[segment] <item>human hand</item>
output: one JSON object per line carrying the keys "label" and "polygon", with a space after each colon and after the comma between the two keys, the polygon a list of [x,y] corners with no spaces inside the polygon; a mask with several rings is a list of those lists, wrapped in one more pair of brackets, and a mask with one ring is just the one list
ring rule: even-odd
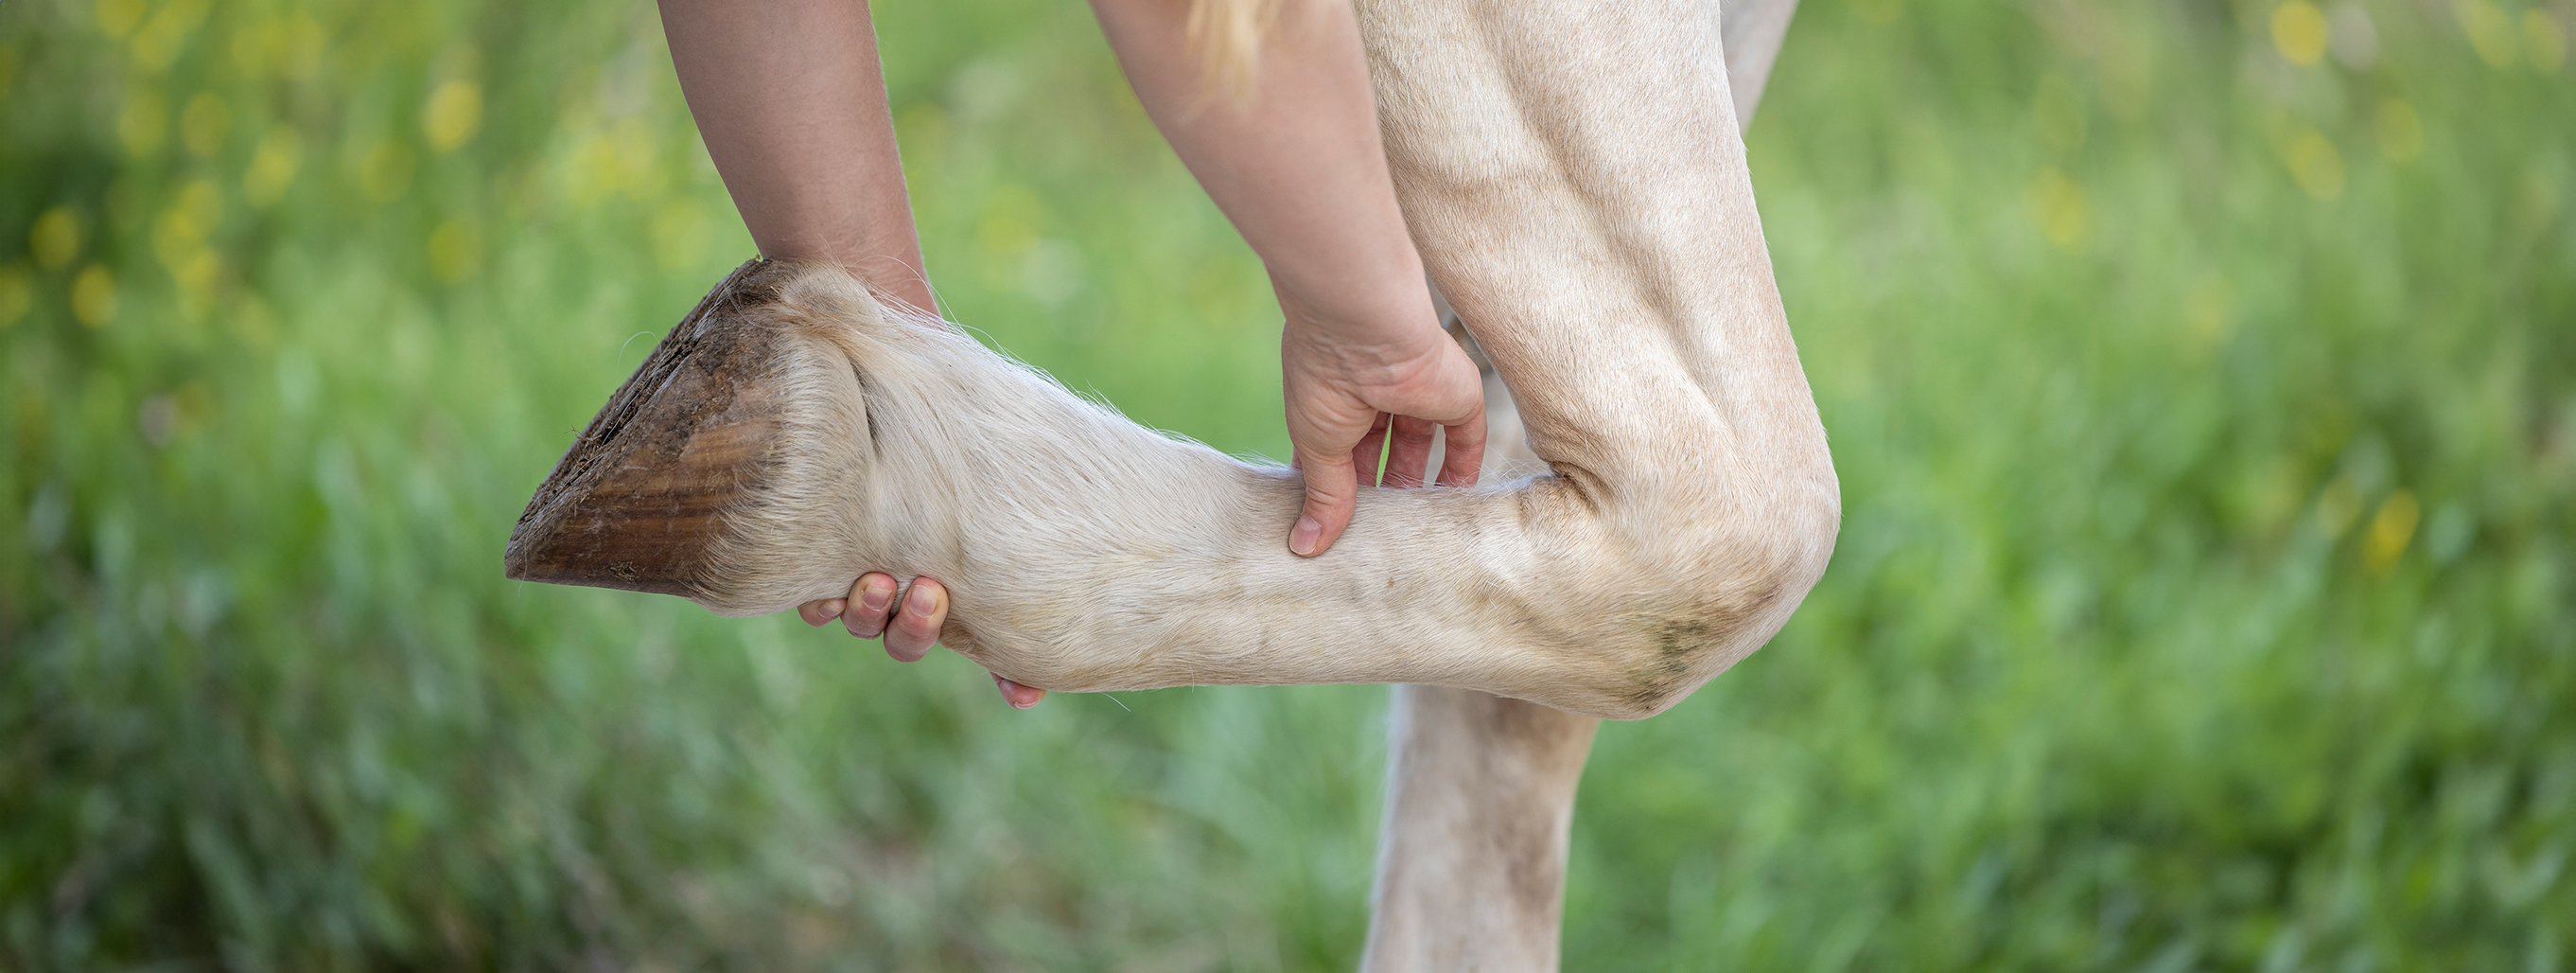
{"label": "human hand", "polygon": [[[860,638],[883,638],[887,654],[898,661],[909,662],[923,659],[936,642],[949,606],[944,586],[927,577],[917,578],[897,608],[898,583],[892,576],[879,572],[870,572],[859,577],[846,597],[807,602],[799,606],[800,617],[810,626],[821,626],[837,618],[851,634]],[[1029,709],[1044,698],[1046,690],[1023,686],[997,674],[991,676],[1006,702],[1016,709]]]}
{"label": "human hand", "polygon": [[1306,486],[1306,501],[1290,536],[1290,551],[1306,557],[1321,555],[1340,536],[1355,514],[1357,486],[1380,481],[1379,451],[1386,448],[1383,484],[1394,488],[1423,485],[1435,429],[1447,430],[1439,486],[1474,485],[1485,441],[1481,375],[1462,349],[1435,322],[1425,293],[1417,307],[1378,317],[1377,324],[1358,324],[1319,312],[1282,289],[1282,307],[1288,313],[1282,341],[1283,389],[1288,430]]}
{"label": "human hand", "polygon": [[1473,484],[1485,436],[1479,375],[1465,355],[1437,326],[1424,283],[1424,270],[1395,196],[1356,12],[1347,4],[1288,5],[1253,55],[1262,68],[1236,97],[1210,97],[1205,67],[1183,18],[1172,17],[1163,0],[1092,0],[1095,10],[1143,105],[1202,186],[1263,260],[1287,318],[1282,350],[1287,423],[1308,496],[1289,539],[1292,552],[1311,557],[1327,551],[1352,520],[1359,483],[1379,481],[1378,449],[1389,446],[1386,485],[1421,486],[1435,427],[1447,427],[1448,441],[1441,485]]}

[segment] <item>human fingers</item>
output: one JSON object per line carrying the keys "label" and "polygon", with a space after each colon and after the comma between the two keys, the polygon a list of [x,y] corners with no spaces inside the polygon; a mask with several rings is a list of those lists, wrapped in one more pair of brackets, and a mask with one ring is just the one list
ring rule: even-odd
{"label": "human fingers", "polygon": [[927,577],[915,580],[886,627],[884,646],[888,655],[899,661],[916,661],[924,657],[936,642],[948,608],[948,600],[944,587]]}
{"label": "human fingers", "polygon": [[881,572],[867,572],[856,581],[849,596],[841,600],[845,605],[840,617],[846,630],[854,636],[861,638],[875,638],[882,634],[897,591],[897,583],[893,577]]}
{"label": "human fingers", "polygon": [[821,626],[841,616],[846,610],[848,597],[807,601],[797,606],[801,621],[810,626]]}
{"label": "human fingers", "polygon": [[1355,511],[1357,477],[1351,454],[1346,452],[1307,452],[1299,450],[1299,459],[1306,489],[1303,510],[1290,535],[1289,546],[1292,552],[1303,557],[1317,556],[1327,550],[1348,525]]}
{"label": "human fingers", "polygon": [[1473,484],[1483,442],[1483,383],[1473,364],[1455,344],[1443,340],[1406,385],[1383,400],[1370,399],[1396,415],[1389,437],[1385,484],[1393,488],[1423,485],[1437,432],[1445,427],[1450,433],[1439,482],[1443,485]]}
{"label": "human fingers", "polygon": [[1445,427],[1446,441],[1442,467],[1436,483],[1442,486],[1473,486],[1477,480],[1487,437],[1486,418],[1481,408],[1469,415],[1466,421]]}
{"label": "human fingers", "polygon": [[1410,416],[1396,416],[1392,422],[1383,485],[1396,488],[1409,488],[1423,485],[1429,456],[1438,423]]}
{"label": "human fingers", "polygon": [[1007,704],[1015,709],[1026,710],[1038,704],[1045,696],[1047,691],[1021,685],[994,672],[991,677]]}
{"label": "human fingers", "polygon": [[1376,412],[1369,429],[1352,449],[1351,458],[1356,482],[1361,485],[1370,485],[1379,482],[1381,469],[1379,459],[1386,442],[1391,416],[1384,412]]}

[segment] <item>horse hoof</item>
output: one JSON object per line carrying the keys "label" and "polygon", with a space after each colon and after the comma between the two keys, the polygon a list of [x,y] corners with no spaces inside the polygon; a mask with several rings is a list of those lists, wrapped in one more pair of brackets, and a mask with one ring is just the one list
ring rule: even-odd
{"label": "horse hoof", "polygon": [[504,557],[508,578],[702,598],[715,578],[717,552],[727,535],[726,515],[750,502],[768,478],[785,410],[766,379],[777,360],[775,331],[745,324],[743,311],[777,300],[776,288],[793,274],[788,265],[755,259],[732,272],[661,342],[597,414],[536,492],[511,534]]}

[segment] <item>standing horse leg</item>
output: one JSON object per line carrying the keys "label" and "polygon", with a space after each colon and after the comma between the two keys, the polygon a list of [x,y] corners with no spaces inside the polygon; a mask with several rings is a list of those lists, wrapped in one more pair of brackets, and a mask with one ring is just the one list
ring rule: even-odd
{"label": "standing horse leg", "polygon": [[1566,852],[1575,792],[1598,719],[1470,690],[1410,685],[1395,687],[1385,808],[1364,970],[1545,970],[1556,966]]}
{"label": "standing horse leg", "polygon": [[[1414,970],[1551,970],[1558,967],[1564,881],[1575,796],[1598,720],[1519,700],[1445,686],[1392,686],[1389,753],[1371,922],[1362,969],[1374,973]],[[1720,15],[1727,74],[1740,131],[1748,128],[1797,0],[1727,0]],[[1482,469],[1505,475],[1539,462],[1522,439],[1520,417],[1508,391],[1477,352],[1486,373],[1489,445]]]}

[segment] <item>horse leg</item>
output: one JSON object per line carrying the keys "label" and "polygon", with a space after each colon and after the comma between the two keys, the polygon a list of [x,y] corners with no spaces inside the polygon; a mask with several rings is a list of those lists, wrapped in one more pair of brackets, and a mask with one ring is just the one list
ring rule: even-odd
{"label": "horse leg", "polygon": [[1385,809],[1364,970],[1380,973],[1420,970],[1550,970],[1556,967],[1566,851],[1575,791],[1598,720],[1470,690],[1423,686],[1395,687]]}
{"label": "horse leg", "polygon": [[[1599,721],[1524,701],[1444,686],[1392,686],[1389,754],[1370,930],[1361,968],[1372,973],[1424,970],[1553,970],[1558,967],[1564,879],[1576,789]],[[1797,0],[1726,0],[1721,21],[1727,72],[1740,130],[1748,128]],[[1470,339],[1469,347],[1486,371],[1489,444],[1483,469],[1506,472],[1539,462],[1521,437],[1521,420],[1509,393]],[[1435,289],[1435,296],[1454,329],[1455,318]]]}
{"label": "horse leg", "polygon": [[1547,5],[1375,0],[1360,7],[1394,184],[1427,269],[1510,386],[1547,475],[1482,489],[1366,489],[1350,532],[1324,557],[1295,558],[1278,536],[1303,499],[1297,477],[1153,434],[935,323],[908,319],[834,268],[754,263],[730,278],[651,354],[538,491],[507,550],[512,577],[680,593],[724,614],[762,614],[845,592],[849,578],[872,569],[940,578],[953,599],[942,643],[1021,685],[1074,692],[1209,684],[1422,683],[1472,689],[1592,715],[1635,719],[1662,711],[1769,640],[1824,570],[1836,534],[1840,499],[1824,437],[1772,279],[1711,9],[1679,0],[1573,0]]}

